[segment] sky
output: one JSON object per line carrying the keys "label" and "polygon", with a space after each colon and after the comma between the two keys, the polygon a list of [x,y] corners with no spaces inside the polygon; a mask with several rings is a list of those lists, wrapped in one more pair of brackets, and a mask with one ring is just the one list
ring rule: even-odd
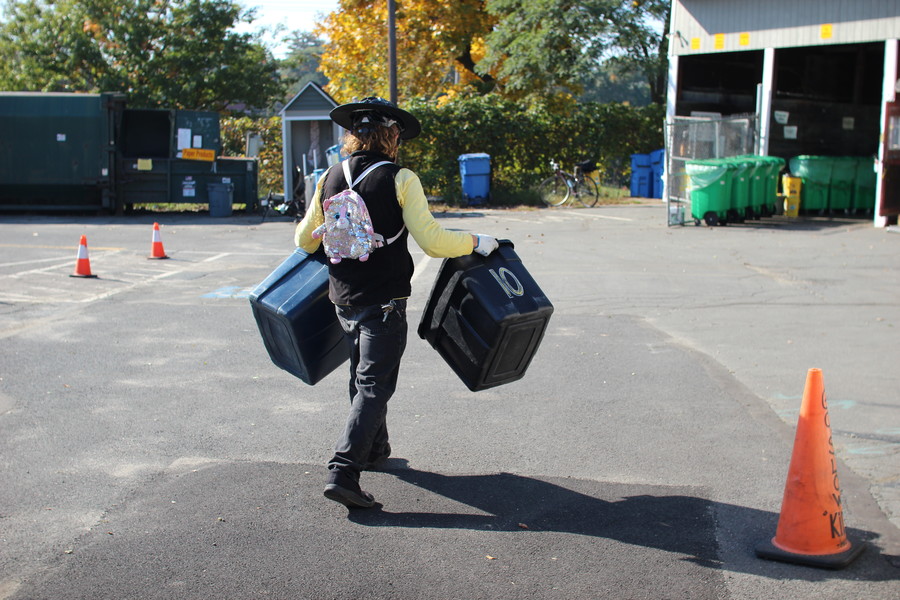
{"label": "sky", "polygon": [[[313,29],[318,15],[325,15],[337,9],[339,0],[237,0],[239,4],[247,8],[257,7],[257,17],[249,31],[263,27],[272,28],[278,25],[283,25],[286,33],[294,30],[309,31]],[[263,39],[272,49],[274,55],[278,58],[284,58],[285,47],[276,46],[276,39],[271,36],[267,36]],[[246,30],[240,26],[237,30],[241,32]]]}

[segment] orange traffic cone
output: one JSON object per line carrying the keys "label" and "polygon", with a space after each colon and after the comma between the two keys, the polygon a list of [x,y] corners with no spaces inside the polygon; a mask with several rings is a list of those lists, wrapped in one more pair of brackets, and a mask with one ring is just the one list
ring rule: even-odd
{"label": "orange traffic cone", "polygon": [[69,276],[72,277],[93,278],[98,276],[92,274],[91,271],[90,262],[88,253],[86,235],[81,235],[77,257],[75,271]]}
{"label": "orange traffic cone", "polygon": [[804,391],[793,451],[784,492],[782,507],[775,537],[756,546],[757,557],[823,568],[840,569],[851,563],[864,550],[864,543],[849,541],[845,530],[840,488],[821,369],[809,369]]}
{"label": "orange traffic cone", "polygon": [[166,254],[161,239],[159,224],[155,222],[153,227],[151,254],[147,257],[150,259],[166,259],[170,258]]}

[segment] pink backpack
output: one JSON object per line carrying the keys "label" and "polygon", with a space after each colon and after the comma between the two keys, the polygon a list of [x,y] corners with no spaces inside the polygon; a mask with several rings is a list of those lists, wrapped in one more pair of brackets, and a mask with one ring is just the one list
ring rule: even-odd
{"label": "pink backpack", "polygon": [[393,242],[404,232],[405,226],[393,237],[388,240],[374,232],[372,221],[363,198],[353,189],[377,167],[393,163],[382,161],[368,167],[356,180],[352,182],[348,160],[341,163],[349,188],[326,199],[321,203],[326,221],[312,232],[313,238],[322,238],[325,252],[331,263],[336,264],[343,259],[357,259],[365,262],[374,249]]}

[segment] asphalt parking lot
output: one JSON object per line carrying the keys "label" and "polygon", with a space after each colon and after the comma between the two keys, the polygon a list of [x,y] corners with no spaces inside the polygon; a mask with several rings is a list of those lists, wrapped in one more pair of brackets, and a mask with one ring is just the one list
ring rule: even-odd
{"label": "asphalt parking lot", "polygon": [[[0,458],[0,598],[869,598],[896,598],[900,590],[900,400],[896,397],[900,286],[897,263],[900,235],[855,218],[773,219],[726,227],[666,227],[663,206],[648,205],[512,211],[473,208],[439,216],[442,226],[507,237],[556,308],[540,349],[522,381],[471,393],[415,331],[440,262],[412,247],[417,269],[409,308],[410,340],[389,418],[394,454],[383,472],[364,474],[363,484],[380,503],[373,511],[349,511],[321,497],[325,465],[346,413],[346,379],[340,369],[312,388],[276,368],[265,353],[247,301],[250,290],[291,251],[292,222],[241,215],[216,220],[202,214],[123,217],[0,216]],[[823,370],[849,534],[869,547],[845,570],[828,571],[756,559],[753,548],[775,532],[806,374],[812,366]],[[80,235],[88,240],[93,279],[71,278]],[[149,260],[153,220],[159,221],[168,260]]]}

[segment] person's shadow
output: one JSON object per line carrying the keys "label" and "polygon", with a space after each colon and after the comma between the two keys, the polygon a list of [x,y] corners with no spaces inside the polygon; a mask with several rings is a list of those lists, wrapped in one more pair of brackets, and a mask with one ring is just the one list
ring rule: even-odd
{"label": "person's shadow", "polygon": [[[687,560],[709,568],[724,568],[716,538],[720,518],[743,529],[730,534],[751,536],[745,543],[747,556],[752,557],[754,544],[775,533],[779,515],[775,513],[717,502],[689,495],[622,495],[618,492],[634,493],[636,487],[647,487],[647,491],[658,492],[666,488],[565,479],[558,485],[549,481],[506,473],[451,476],[408,468],[404,459],[390,459],[385,470],[403,482],[476,509],[471,512],[426,512],[437,504],[448,505],[439,499],[425,503],[423,512],[388,512],[379,503],[371,510],[351,510],[348,518],[358,524],[377,527],[439,528],[516,532],[560,532],[608,539],[683,555]],[[847,577],[877,581],[897,578],[896,570],[883,560],[872,561],[878,550],[868,544],[868,566],[854,569]],[[739,561],[738,570],[770,577],[783,577],[773,571],[770,561],[752,559]],[[840,572],[801,568],[795,577],[812,580],[841,578]],[[855,541],[871,541],[879,536],[871,532],[848,529],[848,536]]]}

